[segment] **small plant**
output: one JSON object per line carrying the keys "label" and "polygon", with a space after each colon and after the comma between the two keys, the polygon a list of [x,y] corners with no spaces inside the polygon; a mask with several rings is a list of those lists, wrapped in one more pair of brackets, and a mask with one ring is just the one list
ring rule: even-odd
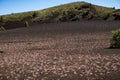
{"label": "small plant", "polygon": [[31,45],[33,43],[30,41],[25,44]]}
{"label": "small plant", "polygon": [[53,60],[57,61],[59,59],[56,57],[57,56],[53,57]]}
{"label": "small plant", "polygon": [[5,31],[5,28],[2,26],[0,26],[0,31]]}
{"label": "small plant", "polygon": [[4,53],[4,51],[0,49],[0,54]]}
{"label": "small plant", "polygon": [[25,27],[29,27],[29,22],[27,21],[25,21]]}
{"label": "small plant", "polygon": [[112,31],[112,36],[110,40],[111,41],[110,48],[120,48],[120,29]]}

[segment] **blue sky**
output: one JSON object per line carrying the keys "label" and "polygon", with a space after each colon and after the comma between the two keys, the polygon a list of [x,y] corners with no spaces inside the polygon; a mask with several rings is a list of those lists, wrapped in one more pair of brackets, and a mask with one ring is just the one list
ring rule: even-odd
{"label": "blue sky", "polygon": [[115,5],[115,7],[120,9],[120,0],[0,0],[0,15],[13,13],[22,12],[36,10],[42,9],[58,5],[72,2],[80,1],[84,1],[89,2],[93,4],[105,6],[110,7],[114,7]]}

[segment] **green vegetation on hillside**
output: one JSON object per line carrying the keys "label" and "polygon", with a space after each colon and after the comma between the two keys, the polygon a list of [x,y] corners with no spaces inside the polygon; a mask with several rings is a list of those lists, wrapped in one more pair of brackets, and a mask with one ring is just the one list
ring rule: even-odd
{"label": "green vegetation on hillside", "polygon": [[25,19],[32,18],[32,16],[33,12],[24,12],[22,13],[13,13],[8,15],[4,15],[2,16],[3,18],[3,22],[14,21],[21,21]]}
{"label": "green vegetation on hillside", "polygon": [[92,20],[92,19],[96,20],[100,19],[101,20],[120,20],[120,10],[117,10],[113,8],[108,8],[100,6],[94,5],[90,3],[82,2],[75,2],[73,3],[65,4],[49,8],[41,10],[35,11],[26,12],[20,13],[14,13],[7,15],[0,16],[0,24],[3,24],[1,25],[6,26],[7,22],[17,22],[21,21],[25,22],[27,20],[29,22],[37,22],[41,23],[54,22],[60,22],[71,21],[88,20]]}

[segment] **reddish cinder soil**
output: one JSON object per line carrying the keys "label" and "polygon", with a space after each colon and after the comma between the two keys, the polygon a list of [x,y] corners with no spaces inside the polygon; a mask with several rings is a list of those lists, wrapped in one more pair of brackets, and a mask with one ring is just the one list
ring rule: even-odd
{"label": "reddish cinder soil", "polygon": [[80,21],[82,22],[61,23],[41,24],[37,24],[28,28],[22,28],[10,30],[2,32],[0,32],[0,50],[4,51],[0,55],[0,80],[120,80],[120,49],[109,49],[109,45],[110,45],[109,39],[111,35],[110,31],[113,30],[120,28],[120,22],[118,21]]}

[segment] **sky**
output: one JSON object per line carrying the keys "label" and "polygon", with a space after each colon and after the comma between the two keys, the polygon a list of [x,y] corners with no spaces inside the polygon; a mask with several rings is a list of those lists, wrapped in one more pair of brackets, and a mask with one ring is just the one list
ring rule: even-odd
{"label": "sky", "polygon": [[116,9],[120,9],[120,0],[0,0],[0,15],[10,14],[13,13],[24,12],[29,11],[38,10],[46,8],[55,6],[57,5],[64,4],[72,2],[83,1],[98,5],[109,7],[115,7]]}

